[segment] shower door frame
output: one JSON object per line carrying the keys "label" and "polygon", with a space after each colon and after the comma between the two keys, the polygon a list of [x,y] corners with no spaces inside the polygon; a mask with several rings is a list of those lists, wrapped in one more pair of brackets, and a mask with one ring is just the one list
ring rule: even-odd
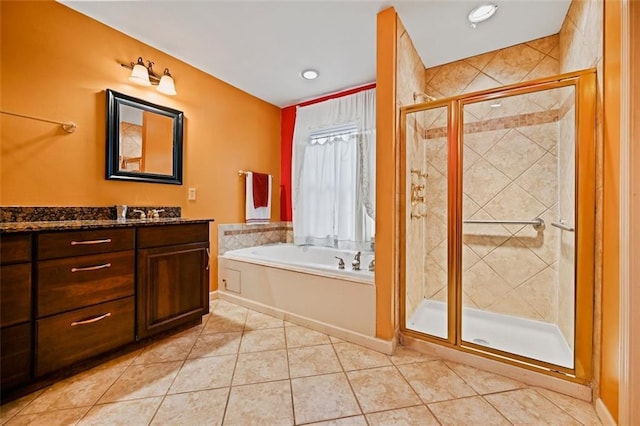
{"label": "shower door frame", "polygon": [[[400,214],[399,223],[401,239],[399,258],[399,325],[402,334],[507,363],[579,383],[589,383],[593,368],[593,337],[595,237],[595,182],[596,128],[595,116],[596,98],[596,69],[588,69],[540,79],[403,107],[400,108],[400,147],[399,152]],[[575,91],[575,241],[574,283],[575,287],[574,316],[574,368],[568,368],[476,344],[462,341],[462,238],[463,130],[464,126],[463,109],[465,105],[509,96],[524,95],[545,90],[562,88],[574,85]],[[407,178],[406,115],[447,106],[448,188],[447,200],[448,276],[447,327],[448,335],[446,339],[406,328],[406,239],[408,207],[406,190]]]}

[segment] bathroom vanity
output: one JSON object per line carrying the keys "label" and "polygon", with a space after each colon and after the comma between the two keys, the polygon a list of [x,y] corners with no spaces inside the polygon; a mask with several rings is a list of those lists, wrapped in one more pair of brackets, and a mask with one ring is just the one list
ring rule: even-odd
{"label": "bathroom vanity", "polygon": [[3,396],[11,391],[45,379],[61,371],[162,333],[200,323],[209,308],[209,219],[164,218],[148,220],[86,220],[46,222],[0,222],[0,236],[1,330],[0,373]]}

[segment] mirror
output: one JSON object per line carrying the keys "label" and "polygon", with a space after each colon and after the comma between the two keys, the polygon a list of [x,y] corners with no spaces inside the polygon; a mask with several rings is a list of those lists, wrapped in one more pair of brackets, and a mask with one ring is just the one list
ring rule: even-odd
{"label": "mirror", "polygon": [[172,184],[182,185],[183,112],[155,104],[107,89],[107,154],[106,179],[111,179]]}

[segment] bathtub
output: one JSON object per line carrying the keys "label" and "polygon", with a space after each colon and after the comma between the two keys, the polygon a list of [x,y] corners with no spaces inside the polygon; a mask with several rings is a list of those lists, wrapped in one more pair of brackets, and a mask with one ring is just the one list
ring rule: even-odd
{"label": "bathtub", "polygon": [[[269,308],[267,313],[310,326],[325,332],[345,330],[366,336],[375,336],[375,296],[374,273],[368,271],[368,266],[373,258],[373,252],[363,252],[361,256],[361,271],[353,271],[351,265],[355,255],[354,251],[308,246],[297,246],[290,244],[271,244],[228,251],[219,257],[218,290],[221,298],[233,301],[254,308],[261,306]],[[339,270],[336,256],[344,258],[345,270]]]}

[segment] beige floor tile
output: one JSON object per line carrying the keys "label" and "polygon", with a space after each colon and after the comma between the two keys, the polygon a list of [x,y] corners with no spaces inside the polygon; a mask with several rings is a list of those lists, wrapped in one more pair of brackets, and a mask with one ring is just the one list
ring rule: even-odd
{"label": "beige floor tile", "polygon": [[331,336],[329,336],[331,343],[342,343],[346,341],[337,337]]}
{"label": "beige floor tile", "polygon": [[99,405],[93,407],[77,425],[84,426],[120,425],[124,426],[135,425],[148,425],[156,412],[162,400],[162,397],[147,398],[129,401],[124,401]]}
{"label": "beige floor tile", "polygon": [[198,337],[188,357],[189,359],[214,356],[234,354],[238,352],[242,336],[242,332],[232,332],[228,333],[203,334]]}
{"label": "beige floor tile", "polygon": [[314,346],[292,348],[288,349],[288,358],[291,378],[302,377],[339,372],[343,371],[335,353],[332,345],[318,345]]}
{"label": "beige floor tile", "polygon": [[476,425],[481,423],[484,426],[509,426],[510,424],[498,411],[481,397],[472,397],[439,402],[427,405],[443,426]]}
{"label": "beige floor tile", "polygon": [[451,369],[479,394],[486,394],[506,391],[526,387],[520,382],[466,365],[448,361],[445,361],[446,365]]}
{"label": "beige floor tile", "polygon": [[257,312],[253,311],[249,311],[247,317],[245,324],[245,330],[251,330],[284,327],[283,320],[267,315]]}
{"label": "beige floor tile", "polygon": [[429,403],[463,397],[476,395],[476,392],[441,361],[428,361],[426,362],[401,365],[397,367],[418,394],[424,403]]}
{"label": "beige floor tile", "polygon": [[239,332],[243,331],[247,313],[245,312],[234,312],[221,314],[212,312],[202,332],[204,334],[231,332]]}
{"label": "beige floor tile", "polygon": [[600,425],[602,424],[592,404],[588,402],[576,399],[566,395],[560,394],[550,390],[536,387],[534,389],[555,404],[561,408],[573,417],[586,426]]}
{"label": "beige floor tile", "polygon": [[436,356],[428,355],[402,346],[398,346],[392,355],[389,356],[389,358],[393,364],[398,365],[427,361],[436,360],[437,358]]}
{"label": "beige floor tile", "polygon": [[233,378],[233,385],[239,385],[264,382],[269,381],[284,380],[289,378],[289,374],[286,350],[282,349],[280,350],[245,353],[239,354]]}
{"label": "beige floor tile", "polygon": [[69,425],[76,424],[87,412],[91,407],[82,407],[80,408],[75,408],[51,411],[41,413],[29,414],[19,414],[10,419],[6,424],[8,426],[16,426],[20,425],[29,426]]}
{"label": "beige floor tile", "polygon": [[565,426],[572,425],[579,425],[580,423],[541,395],[533,389],[522,389],[503,393],[487,395],[484,398],[506,417],[511,422],[515,424],[542,425],[561,425]]}
{"label": "beige floor tile", "polygon": [[29,414],[67,408],[90,406],[96,403],[107,390],[123,373],[127,367],[125,366],[116,366],[111,368],[98,368],[87,371],[58,382],[46,389],[22,411],[22,414]]}
{"label": "beige floor tile", "polygon": [[217,304],[213,309],[210,309],[210,313],[215,314],[211,316],[232,316],[236,314],[247,314],[249,310],[245,307],[221,300]]}
{"label": "beige floor tile", "polygon": [[253,330],[244,332],[241,343],[240,348],[241,353],[261,351],[270,350],[285,349],[285,337],[283,328],[277,328],[275,329]]}
{"label": "beige floor tile", "polygon": [[287,347],[291,348],[296,347],[318,345],[330,343],[329,337],[325,334],[303,327],[296,326],[294,327],[288,327],[285,329],[287,342],[286,340]]}
{"label": "beige floor tile", "polygon": [[226,355],[215,357],[199,358],[186,361],[180,370],[169,390],[170,394],[225,387],[230,387],[237,355]]}
{"label": "beige floor tile", "polygon": [[166,396],[152,421],[151,425],[221,425],[223,419],[229,388],[221,388]]}
{"label": "beige floor tile", "polygon": [[439,424],[431,412],[423,405],[410,407],[368,414],[366,416],[370,426],[400,425],[407,426],[438,426]]}
{"label": "beige floor tile", "polygon": [[291,400],[291,390],[289,381],[281,381],[232,387],[223,424],[228,425],[238,425],[242,426],[253,425],[268,425],[272,426],[293,424],[293,412]]}
{"label": "beige floor tile", "polygon": [[353,416],[351,417],[347,417],[333,420],[314,423],[309,423],[308,426],[367,426],[367,422],[364,416]]}
{"label": "beige floor tile", "polygon": [[134,365],[173,361],[181,361],[186,359],[190,352],[197,338],[197,335],[185,335],[180,337],[171,337],[154,343],[144,348],[142,352],[133,362]]}
{"label": "beige floor tile", "polygon": [[347,379],[344,373],[338,373],[304,378],[292,379],[291,384],[293,392],[293,396],[296,424],[314,422],[361,414],[361,411]]}
{"label": "beige floor tile", "polygon": [[128,368],[99,400],[100,403],[112,402],[164,395],[170,386],[178,372],[183,362],[179,361],[172,362],[151,364],[133,365]]}
{"label": "beige floor tile", "polygon": [[364,413],[402,408],[422,403],[416,394],[395,367],[382,367],[348,372],[347,375],[362,409]]}
{"label": "beige floor tile", "polygon": [[30,403],[42,393],[42,391],[37,391],[32,393],[4,404],[0,406],[0,425],[5,424],[9,419],[18,414]]}
{"label": "beige floor tile", "polygon": [[342,365],[345,370],[354,370],[392,365],[388,356],[379,352],[350,343],[346,342],[344,343],[338,343],[334,344],[335,350]]}

